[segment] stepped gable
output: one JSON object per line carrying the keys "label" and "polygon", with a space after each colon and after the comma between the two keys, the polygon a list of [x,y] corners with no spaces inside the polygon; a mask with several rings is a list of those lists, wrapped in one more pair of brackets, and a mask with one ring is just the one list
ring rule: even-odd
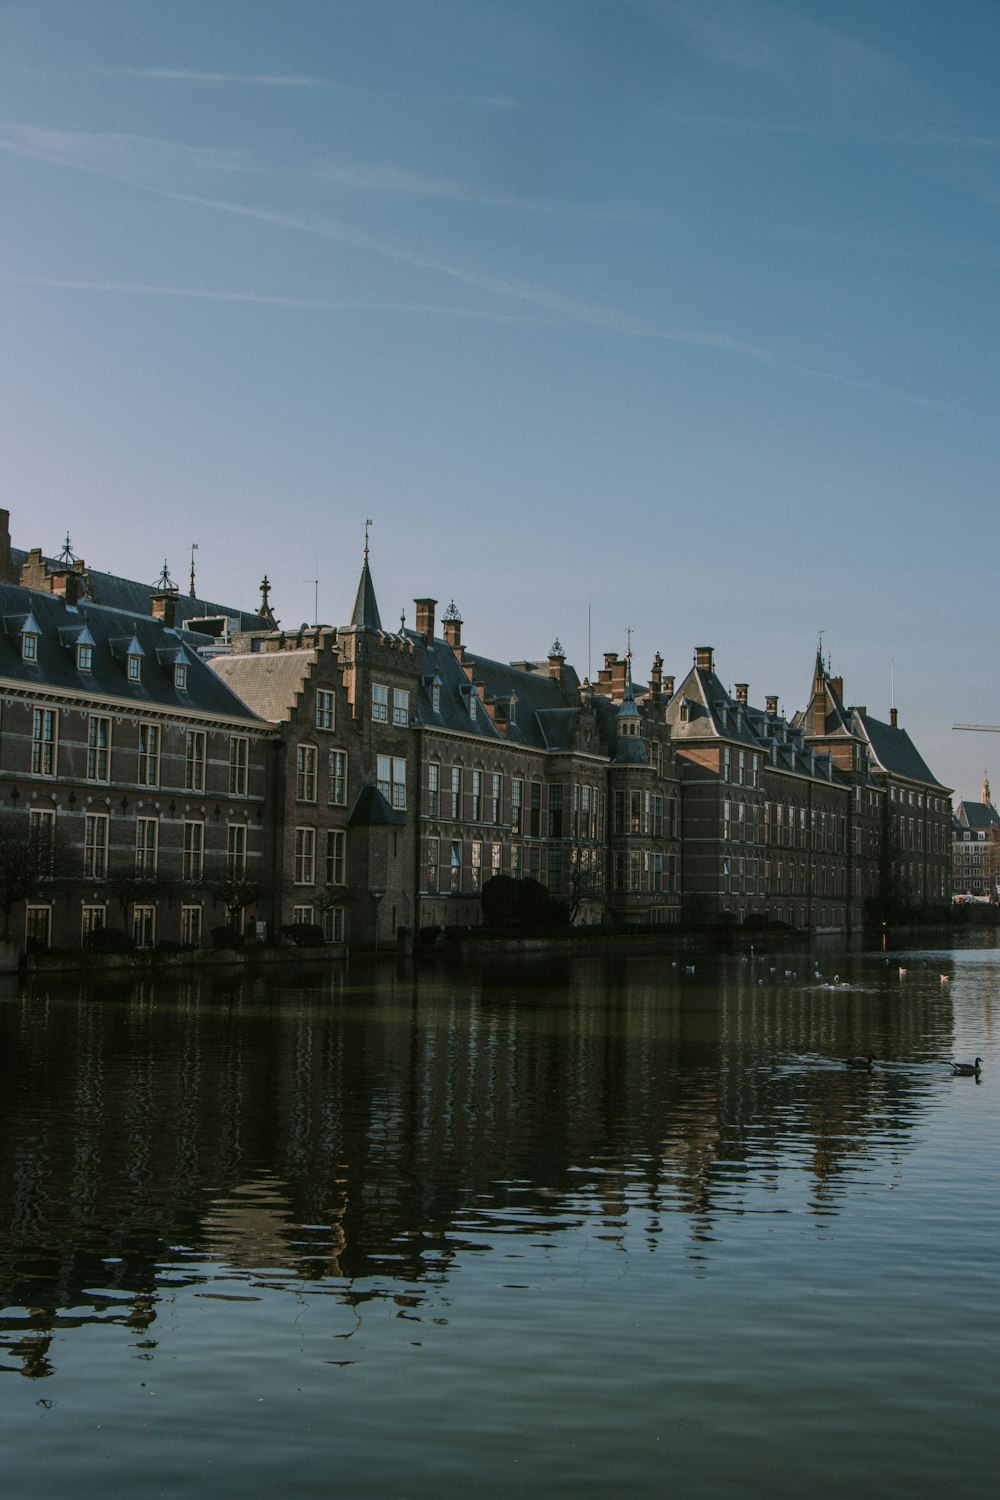
{"label": "stepped gable", "polygon": [[[70,604],[58,596],[13,585],[0,585],[0,678],[22,685],[53,688],[88,695],[107,695],[137,706],[144,704],[246,718],[257,717],[210,668],[197,649],[212,639],[167,625],[150,614],[118,609],[85,601]],[[37,627],[37,659],[26,662],[21,651],[21,631],[29,618]],[[90,670],[81,670],[78,661],[80,644],[91,646]],[[128,675],[127,656],[139,657],[139,676],[135,680]],[[175,667],[185,667],[185,687],[175,685]]]}

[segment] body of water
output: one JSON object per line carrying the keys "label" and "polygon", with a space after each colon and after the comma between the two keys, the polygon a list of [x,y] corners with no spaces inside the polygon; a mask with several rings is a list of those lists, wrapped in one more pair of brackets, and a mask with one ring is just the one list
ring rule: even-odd
{"label": "body of water", "polygon": [[[854,954],[835,949],[685,960],[601,955],[390,972],[356,968],[113,983],[39,981],[0,997],[0,1425],[5,1493],[17,1497],[460,1500],[511,1497],[850,1497],[854,1500],[994,1494],[999,1429],[1000,1241],[997,1097],[1000,951],[992,947]],[[953,1077],[950,1063],[979,1056],[980,1077]]]}

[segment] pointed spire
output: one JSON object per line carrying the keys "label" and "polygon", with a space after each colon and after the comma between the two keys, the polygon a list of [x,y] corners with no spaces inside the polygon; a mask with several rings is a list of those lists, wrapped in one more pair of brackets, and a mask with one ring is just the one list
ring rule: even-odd
{"label": "pointed spire", "polygon": [[985,771],[982,786],[982,803],[988,806],[992,805],[991,790],[988,775]]}
{"label": "pointed spire", "polygon": [[353,612],[350,623],[353,627],[382,633],[382,626],[368,562],[369,550],[369,528],[373,523],[371,519],[366,517],[364,555],[363,565]]}

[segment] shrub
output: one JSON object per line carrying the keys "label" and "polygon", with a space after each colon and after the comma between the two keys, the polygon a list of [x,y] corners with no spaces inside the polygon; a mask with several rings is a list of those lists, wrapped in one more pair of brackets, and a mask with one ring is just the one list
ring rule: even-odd
{"label": "shrub", "polygon": [[131,937],[122,930],[108,927],[102,927],[92,930],[85,939],[85,946],[94,951],[109,953],[129,953],[135,951],[135,945]]}
{"label": "shrub", "polygon": [[322,927],[313,923],[291,923],[282,925],[281,930],[282,935],[294,945],[304,947],[314,947],[323,946],[325,942]]}

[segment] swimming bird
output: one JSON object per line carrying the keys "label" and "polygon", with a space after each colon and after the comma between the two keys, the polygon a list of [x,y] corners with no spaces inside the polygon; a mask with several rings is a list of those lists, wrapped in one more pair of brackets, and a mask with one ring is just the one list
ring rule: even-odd
{"label": "swimming bird", "polygon": [[953,1063],[951,1069],[953,1076],[974,1076],[978,1077],[981,1071],[981,1067],[982,1061],[981,1057],[977,1056],[972,1063],[965,1062],[957,1063]]}
{"label": "swimming bird", "polygon": [[898,971],[900,979],[906,977],[907,973],[907,968],[900,966]]}
{"label": "swimming bird", "polygon": [[845,1065],[851,1068],[864,1069],[870,1071],[874,1071],[874,1056],[870,1053],[867,1057],[859,1056],[850,1057],[843,1060]]}
{"label": "swimming bird", "polygon": [[951,976],[947,974],[941,974],[940,977],[940,983],[945,984],[950,983]]}

